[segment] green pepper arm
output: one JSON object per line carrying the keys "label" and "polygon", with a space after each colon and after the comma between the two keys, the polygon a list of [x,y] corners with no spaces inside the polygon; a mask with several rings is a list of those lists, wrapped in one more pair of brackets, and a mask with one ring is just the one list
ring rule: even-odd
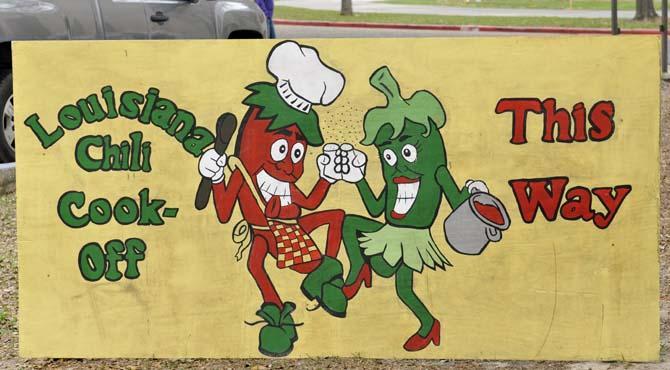
{"label": "green pepper arm", "polygon": [[386,187],[382,192],[379,197],[375,196],[366,179],[365,178],[355,184],[366,208],[369,213],[372,217],[378,217],[384,212],[385,206],[385,199]]}
{"label": "green pepper arm", "polygon": [[455,209],[468,199],[470,195],[466,187],[459,189],[451,174],[445,166],[440,166],[436,172],[436,179],[439,185],[440,185],[445,196],[452,209]]}

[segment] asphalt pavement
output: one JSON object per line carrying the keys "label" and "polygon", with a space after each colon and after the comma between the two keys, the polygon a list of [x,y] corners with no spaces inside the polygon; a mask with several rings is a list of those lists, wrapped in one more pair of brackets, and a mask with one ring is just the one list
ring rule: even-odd
{"label": "asphalt pavement", "polygon": [[[572,10],[550,9],[498,8],[477,8],[442,6],[420,5],[392,4],[386,3],[381,0],[352,0],[354,12],[363,13],[421,14],[428,15],[463,16],[530,17],[588,18],[609,18],[611,14],[610,10]],[[276,0],[276,5],[303,8],[317,10],[329,10],[340,11],[341,0]],[[619,11],[618,15],[621,19],[634,17],[634,11]]]}

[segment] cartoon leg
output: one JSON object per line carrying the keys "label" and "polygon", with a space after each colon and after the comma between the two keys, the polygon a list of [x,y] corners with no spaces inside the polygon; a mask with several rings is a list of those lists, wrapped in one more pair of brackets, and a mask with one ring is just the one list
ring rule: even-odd
{"label": "cartoon leg", "polygon": [[412,312],[418,319],[421,325],[417,333],[410,337],[403,347],[408,351],[417,351],[422,349],[429,345],[431,341],[436,345],[440,345],[440,323],[433,317],[425,306],[417,296],[413,290],[413,270],[402,263],[396,273],[396,292],[401,300]]}
{"label": "cartoon leg", "polygon": [[268,253],[268,241],[264,238],[258,235],[255,235],[250,249],[250,253],[247,266],[249,271],[254,279],[261,292],[264,302],[273,304],[280,308],[283,306],[280,298],[273,284],[265,270],[264,263],[266,257]]}
{"label": "cartoon leg", "polygon": [[373,271],[378,275],[384,278],[389,278],[393,276],[396,272],[398,270],[398,266],[403,264],[399,263],[394,266],[392,266],[384,259],[382,255],[375,255],[370,257],[369,263]]}
{"label": "cartoon leg", "polygon": [[345,214],[343,210],[329,210],[325,211],[312,213],[301,218],[298,221],[301,227],[308,233],[310,233],[317,228],[324,225],[328,225],[325,255],[336,258],[338,254],[342,237],[342,227]]}
{"label": "cartoon leg", "polygon": [[343,272],[342,264],[336,258],[341,240],[344,212],[340,210],[333,210],[314,213],[303,217],[298,222],[308,234],[319,226],[328,225],[328,231],[326,245],[326,253],[314,267],[309,266],[311,270],[301,284],[301,290],[308,299],[317,301],[324,310],[335,317],[346,317],[347,299],[342,291],[344,283],[342,278]]}
{"label": "cartoon leg", "polygon": [[298,338],[292,314],[296,307],[294,303],[290,302],[282,303],[264,267],[265,258],[268,253],[268,242],[263,236],[255,235],[253,239],[248,262],[248,268],[259,288],[263,297],[264,302],[256,313],[262,319],[265,324],[261,329],[259,333],[259,350],[262,354],[273,357],[279,357],[288,355],[293,350],[293,344]]}
{"label": "cartoon leg", "polygon": [[347,215],[344,220],[343,231],[343,240],[350,263],[350,268],[345,283],[345,294],[350,300],[357,293],[363,281],[367,279],[366,285],[370,287],[370,269],[366,262],[358,239],[361,232],[371,232],[378,231],[384,224],[377,221],[354,215]]}
{"label": "cartoon leg", "polygon": [[[298,223],[309,235],[317,228],[324,225],[328,225],[327,237],[325,251],[325,255],[335,259],[338,253],[342,237],[342,225],[344,217],[344,211],[338,210],[333,210],[329,211],[317,212],[302,217],[298,219]],[[322,261],[318,260],[291,266],[290,268],[293,270],[303,274],[307,274],[311,273],[321,266]]]}

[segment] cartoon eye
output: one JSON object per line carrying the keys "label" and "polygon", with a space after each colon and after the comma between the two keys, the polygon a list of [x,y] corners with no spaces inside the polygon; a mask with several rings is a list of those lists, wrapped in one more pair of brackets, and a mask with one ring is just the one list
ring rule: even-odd
{"label": "cartoon eye", "polygon": [[392,150],[388,149],[385,149],[382,154],[382,155],[384,159],[390,166],[394,166],[396,164],[397,160],[397,158],[395,154]]}
{"label": "cartoon eye", "polygon": [[297,163],[303,158],[305,151],[304,145],[301,143],[297,143],[292,147],[291,158],[293,163]]}
{"label": "cartoon eye", "polygon": [[417,157],[417,152],[416,148],[412,145],[410,144],[406,144],[402,149],[402,155],[408,162],[412,162],[416,161]]}
{"label": "cartoon eye", "polygon": [[284,160],[288,153],[288,144],[287,140],[283,139],[279,139],[272,144],[271,151],[271,156],[273,160],[278,162]]}

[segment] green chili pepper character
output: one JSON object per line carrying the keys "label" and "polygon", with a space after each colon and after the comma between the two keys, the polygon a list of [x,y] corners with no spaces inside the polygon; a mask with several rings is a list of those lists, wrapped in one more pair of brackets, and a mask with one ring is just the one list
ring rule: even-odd
{"label": "green chili pepper character", "polygon": [[362,152],[342,145],[337,162],[342,163],[342,179],[355,184],[368,213],[373,217],[384,215],[385,223],[361,216],[349,215],[344,220],[343,239],[350,262],[350,268],[343,291],[349,300],[354,297],[363,283],[371,287],[371,271],[384,278],[395,276],[396,291],[400,299],[420,321],[420,328],[403,346],[408,351],[418,351],[432,343],[440,345],[440,323],[431,314],[413,290],[413,272],[421,273],[424,267],[445,269],[450,263],[434,242],[430,229],[436,219],[443,195],[453,210],[469,198],[471,192],[489,192],[482,181],[469,181],[465,187],[459,187],[447,168],[447,157],[444,142],[438,130],[446,125],[447,118],[443,106],[433,94],[427,91],[417,91],[408,99],[403,98],[398,84],[387,67],[380,67],[370,78],[371,85],[386,96],[386,106],[371,108],[365,116],[363,145],[374,145],[379,153],[385,185],[380,195],[376,196],[365,178],[365,168],[367,160]]}

